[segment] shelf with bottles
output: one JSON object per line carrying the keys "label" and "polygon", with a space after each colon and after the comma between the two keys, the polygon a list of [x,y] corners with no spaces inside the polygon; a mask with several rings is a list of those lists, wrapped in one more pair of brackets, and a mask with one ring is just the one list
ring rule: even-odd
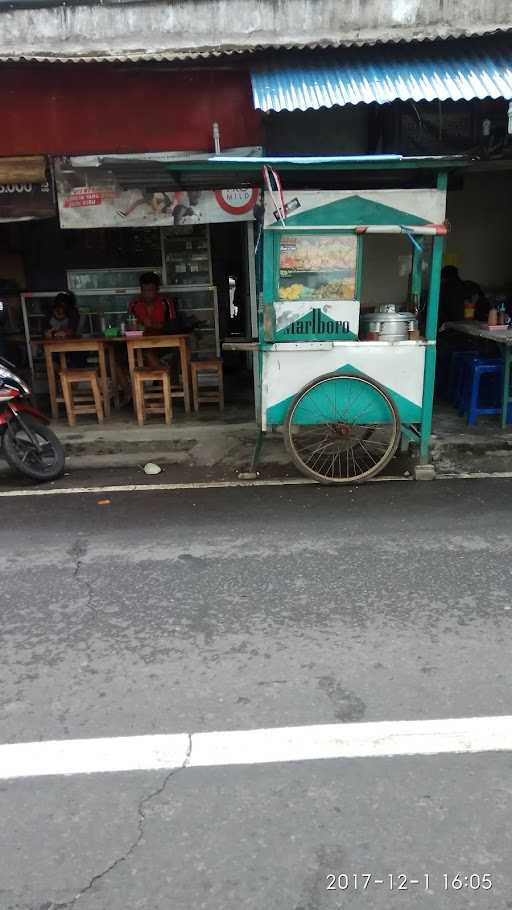
{"label": "shelf with bottles", "polygon": [[212,275],[209,230],[207,225],[191,225],[189,226],[175,226],[162,229],[162,250],[165,267],[166,281],[168,285],[211,285]]}

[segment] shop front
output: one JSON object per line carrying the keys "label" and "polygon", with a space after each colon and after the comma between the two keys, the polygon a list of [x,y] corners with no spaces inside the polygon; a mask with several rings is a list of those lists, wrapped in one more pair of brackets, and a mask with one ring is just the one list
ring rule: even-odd
{"label": "shop front", "polygon": [[[221,340],[251,337],[256,327],[255,235],[254,221],[258,208],[259,190],[201,186],[186,189],[172,169],[187,153],[146,154],[58,158],[53,161],[58,217],[27,226],[10,237],[20,250],[24,266],[18,310],[12,313],[14,356],[28,369],[36,394],[50,394],[53,416],[64,416],[65,401],[51,365],[59,354],[66,356],[66,368],[76,360],[70,337],[65,339],[67,351],[48,350],[53,306],[58,293],[71,292],[79,316],[74,334],[80,339],[81,363],[96,361],[98,353],[85,345],[87,340],[105,339],[119,351],[128,336],[133,344],[138,333],[151,334],[147,326],[136,324],[132,303],[141,296],[140,277],[150,272],[158,278],[158,295],[172,306],[174,319],[162,328],[162,334],[185,337],[189,366],[186,374],[173,353],[174,341],[166,348],[158,341],[158,360],[172,368],[173,391],[189,408],[191,383],[195,375],[198,384],[222,386],[226,399],[250,415],[254,406],[252,359],[240,353],[221,353]],[[127,358],[116,355],[109,364],[119,366],[118,375],[107,377],[113,403],[119,398],[117,386]],[[209,376],[196,365],[218,362],[217,375]],[[148,351],[139,356],[138,364],[155,363],[156,357]],[[183,413],[178,401],[174,417]],[[238,149],[244,156],[255,150]]]}
{"label": "shop front", "polygon": [[[415,159],[398,156],[360,156],[338,159],[264,159],[245,148],[220,157],[168,153],[60,158],[53,160],[58,217],[5,223],[22,251],[21,293],[11,336],[16,355],[29,370],[37,395],[50,394],[53,415],[65,419],[65,400],[59,385],[59,369],[76,365],[75,353],[98,371],[106,416],[135,419],[134,404],[119,394],[122,368],[147,367],[157,359],[171,375],[174,422],[193,409],[193,380],[204,363],[220,364],[198,378],[205,391],[218,388],[220,375],[227,404],[235,415],[249,421],[255,414],[263,432],[285,427],[292,402],[304,384],[327,372],[345,371],[368,376],[392,397],[400,423],[388,451],[416,445],[424,462],[429,460],[429,441],[478,427],[483,436],[509,426],[511,283],[506,232],[508,176],[504,168],[493,168],[460,156]],[[160,294],[175,303],[177,323],[157,334],[133,323],[132,302],[141,295],[140,277],[149,271],[158,277]],[[66,351],[48,345],[47,333],[53,300],[62,290],[73,293],[79,313],[78,352],[66,338]],[[445,268],[458,270],[459,287],[468,290],[450,306]],[[482,368],[476,400],[470,409],[473,368]],[[130,355],[142,334],[145,349],[156,334],[153,351]],[[204,405],[202,413],[219,420],[220,409]],[[435,300],[439,284],[440,310]]]}

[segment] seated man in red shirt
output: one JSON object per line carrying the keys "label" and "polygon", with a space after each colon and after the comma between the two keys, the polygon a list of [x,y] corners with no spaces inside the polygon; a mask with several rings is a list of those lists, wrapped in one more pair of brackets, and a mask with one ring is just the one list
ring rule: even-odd
{"label": "seated man in red shirt", "polygon": [[[143,328],[145,335],[160,335],[167,331],[172,324],[177,322],[177,314],[175,302],[160,293],[160,280],[158,274],[151,272],[146,272],[140,276],[141,295],[130,304],[130,314],[134,316]],[[151,369],[157,369],[161,367],[161,363],[155,351],[147,350],[144,355],[148,365]]]}

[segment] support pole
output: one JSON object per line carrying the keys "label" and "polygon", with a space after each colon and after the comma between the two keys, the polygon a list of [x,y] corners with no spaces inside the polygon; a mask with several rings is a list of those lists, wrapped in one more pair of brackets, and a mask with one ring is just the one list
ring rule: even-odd
{"label": "support pole", "polygon": [[257,428],[257,436],[250,465],[248,471],[243,471],[238,474],[238,478],[241,480],[255,480],[258,476],[258,466],[262,447],[264,439],[264,434],[260,427]]}
{"label": "support pole", "polygon": [[502,429],[507,429],[508,415],[509,404],[511,400],[510,395],[511,358],[511,347],[506,343],[504,353],[504,364],[502,408],[501,423]]}
{"label": "support pole", "polygon": [[443,256],[443,239],[441,236],[434,238],[430,283],[427,310],[426,335],[427,344],[425,355],[425,364],[420,448],[420,460],[422,464],[428,463],[430,438],[432,426],[433,400],[434,396],[436,361],[436,340],[438,321],[438,313],[441,269]]}
{"label": "support pole", "polygon": [[423,247],[423,241],[419,240],[420,249],[415,245],[413,249],[411,279],[411,303],[413,304],[416,314],[418,313],[421,301],[422,281]]}
{"label": "support pole", "polygon": [[[427,464],[429,457],[429,448],[432,425],[433,402],[435,383],[436,357],[436,344],[438,324],[439,299],[444,242],[443,235],[436,235],[433,241],[433,247],[428,298],[425,336],[427,341],[425,356],[425,362],[420,451],[420,464]],[[437,189],[446,193],[448,180],[447,172],[443,172],[438,175],[437,182]]]}

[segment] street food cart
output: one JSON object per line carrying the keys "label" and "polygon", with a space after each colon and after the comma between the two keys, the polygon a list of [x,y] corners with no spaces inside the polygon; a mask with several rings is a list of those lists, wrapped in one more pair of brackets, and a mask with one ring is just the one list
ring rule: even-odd
{"label": "street food cart", "polygon": [[[428,463],[434,386],[439,293],[446,219],[447,172],[465,162],[460,157],[408,158],[392,155],[318,158],[209,159],[211,171],[244,173],[258,169],[264,174],[264,212],[260,244],[262,284],[258,317],[259,413],[262,434],[281,427],[291,459],[302,473],[324,483],[359,483],[376,475],[390,462],[400,444],[418,443],[421,463]],[[385,331],[387,314],[374,313],[361,319],[361,289],[366,241],[369,235],[401,234],[408,239],[410,254],[409,293],[405,312],[391,313],[401,331]],[[346,171],[350,189],[328,188],[342,186]]]}

